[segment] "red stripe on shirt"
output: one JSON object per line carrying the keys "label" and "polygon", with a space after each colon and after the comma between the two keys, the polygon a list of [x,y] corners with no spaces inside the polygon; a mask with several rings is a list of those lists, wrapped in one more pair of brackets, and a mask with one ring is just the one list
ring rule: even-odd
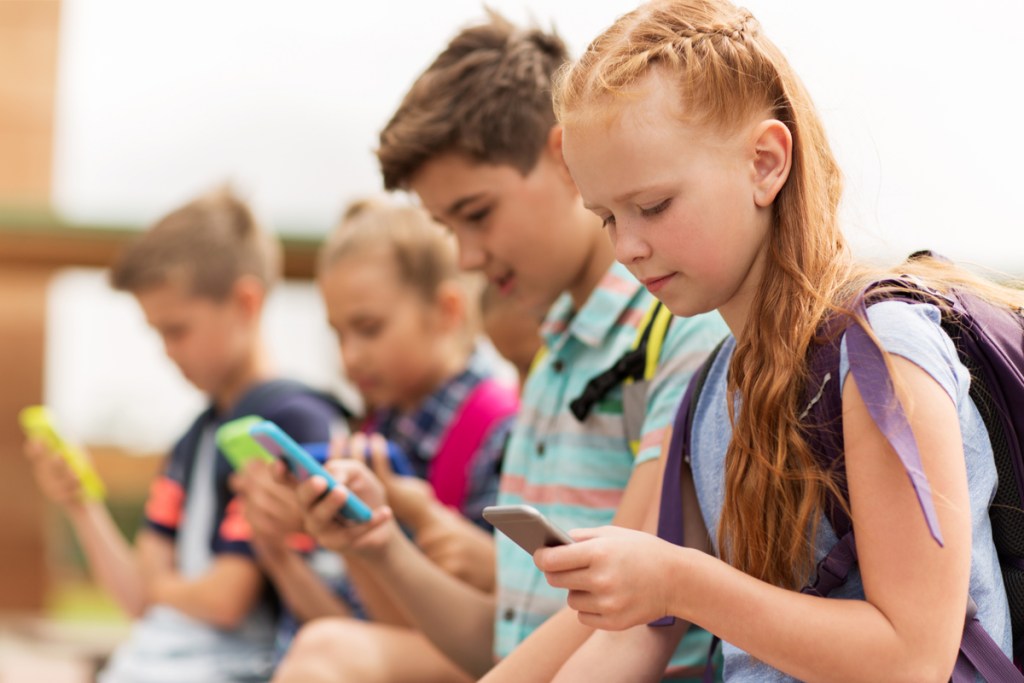
{"label": "red stripe on shirt", "polygon": [[616,509],[623,495],[623,489],[609,489],[581,488],[558,484],[546,485],[527,483],[522,476],[506,474],[501,479],[501,492],[518,496],[528,503],[547,505],[556,504],[581,506],[598,509]]}
{"label": "red stripe on shirt", "polygon": [[145,509],[146,518],[153,523],[169,529],[177,529],[182,519],[185,494],[182,485],[178,482],[166,476],[158,476],[151,485]]}
{"label": "red stripe on shirt", "polygon": [[239,541],[249,541],[252,536],[251,526],[244,516],[241,501],[237,498],[230,501],[226,508],[224,518],[219,528],[219,534],[221,538],[228,542]]}

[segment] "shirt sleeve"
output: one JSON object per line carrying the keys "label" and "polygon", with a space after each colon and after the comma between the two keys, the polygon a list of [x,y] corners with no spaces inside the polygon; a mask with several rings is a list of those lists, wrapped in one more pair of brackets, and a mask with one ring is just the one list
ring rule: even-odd
{"label": "shirt sleeve", "polygon": [[[868,319],[872,330],[885,350],[890,353],[907,359],[921,368],[943,388],[955,405],[959,405],[966,396],[969,389],[969,373],[960,361],[954,344],[941,326],[941,314],[938,308],[931,304],[896,301],[884,301],[868,307]],[[850,370],[845,337],[841,345],[840,365],[841,391]]]}
{"label": "shirt sleeve", "polygon": [[688,318],[674,317],[664,341],[657,371],[650,381],[646,398],[646,410],[640,438],[640,446],[634,466],[659,457],[663,440],[670,429],[683,395],[692,375],[701,365],[715,347],[729,332],[724,322],[716,311]]}
{"label": "shirt sleeve", "polygon": [[151,483],[144,510],[146,527],[167,538],[175,538],[182,519],[185,496],[183,483],[174,479],[165,468]]}

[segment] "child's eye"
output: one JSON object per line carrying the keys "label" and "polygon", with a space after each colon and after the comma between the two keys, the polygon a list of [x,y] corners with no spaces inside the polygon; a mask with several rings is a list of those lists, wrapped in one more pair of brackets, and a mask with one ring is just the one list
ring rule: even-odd
{"label": "child's eye", "polygon": [[365,338],[373,338],[379,335],[383,328],[383,324],[379,323],[369,323],[358,326],[355,330],[359,335]]}
{"label": "child's eye", "polygon": [[602,218],[602,228],[607,228],[615,225],[615,219],[614,215],[610,215]]}
{"label": "child's eye", "polygon": [[488,217],[492,209],[488,206],[474,211],[466,215],[465,218],[469,223],[480,223]]}
{"label": "child's eye", "polygon": [[669,206],[672,200],[669,198],[651,207],[645,208],[641,208],[641,215],[645,217],[650,217],[664,212]]}

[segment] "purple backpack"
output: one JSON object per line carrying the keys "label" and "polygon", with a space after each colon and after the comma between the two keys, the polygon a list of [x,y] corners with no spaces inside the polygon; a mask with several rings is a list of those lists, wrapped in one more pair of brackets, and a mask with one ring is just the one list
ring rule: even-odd
{"label": "purple backpack", "polygon": [[[1024,414],[1024,310],[1010,311],[961,290],[940,295],[907,276],[874,283],[859,297],[856,308],[866,320],[866,306],[886,299],[920,303],[945,302],[941,325],[953,341],[960,358],[972,375],[970,394],[982,417],[991,440],[999,482],[989,513],[1011,615],[1014,661],[1024,661]],[[902,408],[891,410],[897,404],[882,351],[858,324],[846,324],[845,328],[829,330],[826,341],[808,351],[810,372],[805,396],[808,407],[803,415],[808,443],[824,468],[836,471],[840,482],[845,480],[839,373],[840,343],[845,332],[850,367],[868,411],[904,464],[934,539],[942,543],[929,486],[922,473],[919,450]],[[682,517],[679,485],[682,466],[690,462],[690,440],[695,407],[708,372],[721,345],[691,381],[679,407],[666,469],[661,501],[658,536],[682,545]],[[972,599],[968,607],[960,652],[952,678],[954,683],[976,680],[978,674],[988,681],[1024,681],[1024,675],[982,628]],[[818,565],[816,577],[802,592],[825,597],[842,584],[857,560],[852,523],[836,500],[825,500],[825,514],[840,541]],[[932,256],[925,251],[911,257]]]}

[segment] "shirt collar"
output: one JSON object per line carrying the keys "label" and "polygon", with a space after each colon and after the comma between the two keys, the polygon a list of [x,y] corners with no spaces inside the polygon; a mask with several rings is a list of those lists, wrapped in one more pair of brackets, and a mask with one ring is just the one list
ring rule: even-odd
{"label": "shirt collar", "polygon": [[583,343],[592,347],[600,346],[614,326],[628,309],[640,289],[641,285],[622,264],[615,262],[606,273],[578,312],[574,311],[571,297],[564,292],[551,308],[541,327],[541,334],[547,347],[553,348],[564,338],[569,335],[576,337]]}

